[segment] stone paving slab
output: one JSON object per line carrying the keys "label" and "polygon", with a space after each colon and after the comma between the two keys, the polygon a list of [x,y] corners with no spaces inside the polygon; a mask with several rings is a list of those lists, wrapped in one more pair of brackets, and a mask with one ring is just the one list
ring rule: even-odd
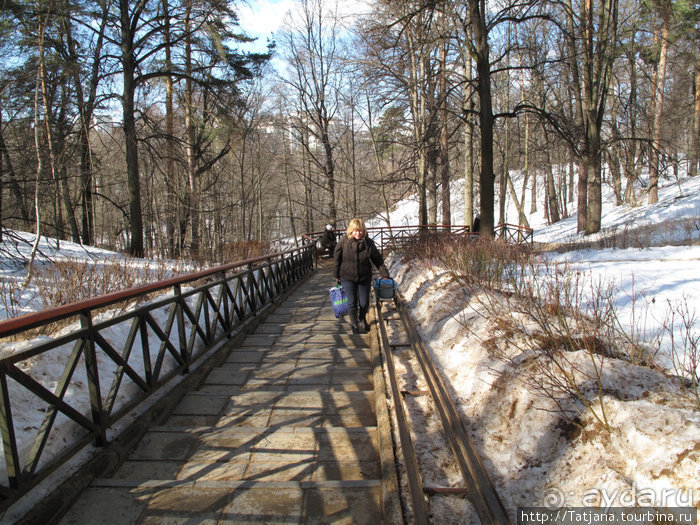
{"label": "stone paving slab", "polygon": [[211,371],[198,390],[188,393],[161,426],[152,427],[112,478],[95,480],[60,523],[214,524],[267,523],[342,523],[375,524],[382,521],[385,492],[376,406],[380,398],[375,390],[375,355],[368,335],[351,335],[346,319],[335,320],[327,291],[332,281],[328,268],[316,272],[232,351],[221,366]]}

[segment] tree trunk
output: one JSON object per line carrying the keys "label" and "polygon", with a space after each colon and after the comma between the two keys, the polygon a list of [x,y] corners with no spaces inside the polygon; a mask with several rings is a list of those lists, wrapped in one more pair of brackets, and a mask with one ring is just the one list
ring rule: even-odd
{"label": "tree trunk", "polygon": [[586,179],[588,184],[587,199],[586,234],[596,233],[600,230],[602,213],[602,191],[601,168],[600,130],[589,121],[589,135],[587,141],[589,151],[584,154],[584,161],[588,170]]}
{"label": "tree trunk", "polygon": [[628,54],[628,61],[630,73],[629,84],[629,91],[630,93],[627,105],[630,113],[630,142],[623,157],[624,169],[625,187],[623,197],[623,202],[630,203],[636,201],[634,184],[637,180],[639,175],[638,168],[639,141],[637,139],[637,116],[638,112],[637,91],[637,56],[635,51]]}
{"label": "tree trunk", "polygon": [[587,212],[588,202],[588,176],[589,172],[588,167],[584,161],[583,157],[578,158],[577,200],[577,232],[586,231]]}
{"label": "tree trunk", "polygon": [[200,253],[200,197],[195,162],[195,148],[196,134],[194,118],[194,99],[192,75],[193,69],[192,62],[191,21],[192,1],[187,0],[185,16],[185,72],[186,76],[184,109],[185,113],[186,153],[186,164],[189,196],[191,240],[190,249],[192,256],[196,258]]}
{"label": "tree trunk", "polygon": [[[430,136],[427,156],[427,173],[426,182],[427,186],[428,220],[427,224],[437,225],[437,181],[438,161],[440,154],[437,144],[437,140],[432,131],[429,131]],[[435,128],[432,125],[428,128]]]}
{"label": "tree trunk", "polygon": [[[503,162],[500,188],[499,205],[499,224],[507,224],[507,205],[508,185],[511,183],[509,174],[510,166],[510,121],[507,117],[504,122],[503,139],[504,146],[503,149]],[[510,66],[511,27],[508,24],[508,50],[506,54],[506,66],[503,98],[505,102],[505,107],[509,109],[511,105],[510,96],[510,74],[509,70]],[[519,205],[516,198],[515,203],[519,210]]]}
{"label": "tree trunk", "polygon": [[526,215],[524,212],[524,203],[519,200],[517,193],[513,184],[512,179],[507,171],[504,172],[506,179],[506,183],[508,187],[508,190],[516,208],[518,215],[518,221],[520,226],[529,227],[529,223]]}
{"label": "tree trunk", "polygon": [[94,245],[96,233],[94,192],[95,187],[90,140],[91,132],[91,123],[94,112],[100,75],[100,59],[102,54],[108,9],[104,8],[101,18],[94,49],[91,56],[90,73],[86,96],[78,65],[83,60],[76,47],[71,21],[65,18],[65,30],[69,56],[71,60],[76,66],[72,68],[74,85],[76,92],[79,113],[78,148],[80,181],[81,181],[79,196],[82,208],[81,225],[81,233],[82,243],[86,245]]}
{"label": "tree trunk", "polygon": [[78,138],[79,144],[80,171],[81,185],[80,198],[83,211],[81,220],[82,240],[83,244],[88,245],[93,245],[95,241],[95,209],[93,196],[94,190],[93,175],[91,165],[90,137],[88,129],[90,124],[81,118],[81,127]]}
{"label": "tree trunk", "polygon": [[624,201],[624,197],[622,185],[622,172],[620,167],[621,163],[617,147],[613,144],[607,152],[607,163],[610,169],[610,174],[612,181],[613,190],[615,195],[616,205],[621,205]]}
{"label": "tree trunk", "polygon": [[425,105],[425,101],[420,88],[424,81],[424,63],[418,55],[418,51],[414,36],[408,31],[407,41],[408,53],[408,68],[409,72],[408,85],[410,107],[413,121],[412,128],[416,151],[416,170],[418,201],[419,205],[418,218],[419,224],[427,224],[428,220],[427,185],[427,172],[428,166],[426,140]]}
{"label": "tree trunk", "polygon": [[[509,121],[507,118],[504,123],[503,138],[504,145],[503,150],[503,160],[501,174],[501,181],[499,189],[499,223],[504,225],[507,221],[507,213],[506,215],[507,203],[508,185],[510,180],[509,173],[510,166],[509,165],[509,148],[510,134]],[[510,83],[507,76],[504,85],[504,92],[505,106],[510,108],[510,100],[509,96],[510,90]],[[516,204],[517,207],[517,199]]]}
{"label": "tree trunk", "polygon": [[567,179],[568,175],[566,170],[563,167],[563,162],[562,166],[559,171],[559,192],[558,196],[562,218],[568,218],[568,205],[567,196],[568,188]]}
{"label": "tree trunk", "polygon": [[[689,157],[689,167],[688,172],[689,176],[697,176],[698,172],[698,166],[700,162],[700,47],[698,50],[698,58],[696,62],[695,83],[694,117],[694,130],[693,137],[691,141],[691,149]],[[700,45],[700,38],[698,38],[698,42]]]}
{"label": "tree trunk", "polygon": [[[583,108],[584,100],[581,80],[579,73],[579,65],[577,60],[569,65],[568,69],[571,75],[571,82],[572,100],[574,104],[574,113],[573,117],[575,127],[579,130],[584,130]],[[588,171],[584,165],[582,157],[578,156],[577,208],[577,232],[584,231],[586,227],[587,207],[587,179]],[[577,33],[573,15],[574,11],[572,0],[566,0],[567,24],[567,28],[566,43],[569,54],[573,61],[579,54],[576,44],[576,37]],[[579,140],[580,147],[583,148],[583,141]]]}
{"label": "tree trunk", "polygon": [[547,208],[549,218],[551,225],[560,221],[560,213],[557,200],[557,193],[552,166],[552,160],[549,151],[547,152],[546,175],[546,182]]}
{"label": "tree trunk", "polygon": [[648,195],[648,204],[654,204],[658,202],[658,185],[660,165],[661,145],[661,134],[663,110],[664,91],[668,45],[670,17],[670,0],[660,0],[657,3],[662,19],[662,23],[659,61],[656,72],[654,92],[653,109],[652,149],[650,163],[650,173]]}
{"label": "tree trunk", "polygon": [[[530,150],[529,146],[530,140],[530,117],[527,113],[524,117],[525,123],[524,138],[523,179],[520,198],[521,208],[521,225],[527,225],[527,219],[524,214],[525,201],[527,184],[530,180]],[[521,102],[525,104],[525,81],[524,68],[522,68],[522,55],[519,55],[519,60],[521,67]],[[532,195],[530,211],[533,215],[536,211],[536,195]],[[533,177],[532,185],[534,189],[535,181]],[[525,222],[522,222],[522,218],[525,218]]]}
{"label": "tree trunk", "polygon": [[[54,186],[53,202],[54,202],[54,231],[57,244],[64,235],[63,228],[63,216],[61,204],[61,199],[60,182],[57,170],[54,148],[54,139],[51,120],[52,110],[48,95],[47,86],[45,54],[44,53],[44,40],[46,27],[46,23],[43,19],[39,21],[38,34],[38,48],[39,58],[38,71],[40,83],[40,90],[44,111],[44,117],[43,121],[44,125],[49,162],[49,169]],[[52,15],[50,6],[46,16],[46,21],[48,21]]]}
{"label": "tree trunk", "polygon": [[[13,167],[12,160],[9,154],[4,138],[3,130],[5,129],[2,120],[2,109],[0,106],[0,177],[2,177],[1,184],[2,188],[8,187],[14,198],[17,204],[21,220],[27,225],[27,229],[29,229],[32,221],[30,210],[25,201],[25,196],[22,191],[18,182],[16,173]],[[0,222],[2,216],[0,213]]]}
{"label": "tree trunk", "polygon": [[[166,153],[165,186],[166,190],[165,201],[166,247],[167,252],[170,257],[178,257],[178,253],[175,236],[176,228],[176,194],[175,190],[176,184],[175,162],[174,113],[174,85],[172,75],[168,74],[165,78],[166,84],[166,96],[165,100],[166,118]],[[165,53],[165,67],[170,72],[172,68],[171,45],[170,13],[168,0],[162,0],[163,6]]]}
{"label": "tree trunk", "polygon": [[568,192],[567,199],[569,203],[573,203],[575,194],[574,189],[575,176],[574,174],[575,170],[575,166],[574,161],[570,159],[568,163],[568,168],[567,173],[569,182],[568,185]]}
{"label": "tree trunk", "polygon": [[[322,135],[322,139],[325,156],[324,173],[326,179],[329,197],[329,215],[331,224],[335,224],[337,220],[336,193],[335,184],[335,165],[333,151],[333,146],[330,139],[330,134],[329,130],[330,124],[328,117],[324,114],[323,118],[326,128]],[[325,114],[325,105],[324,112]]]}
{"label": "tree trunk", "polygon": [[[356,149],[357,143],[357,138],[355,126],[355,114],[357,110],[356,108],[355,93],[351,84],[351,104],[350,127],[351,133],[350,137],[351,143],[351,183],[352,193],[353,215],[357,216],[358,202],[358,188],[357,165],[357,153]],[[337,216],[332,218],[331,224],[334,228],[337,223]],[[337,214],[337,207],[334,212]],[[383,180],[382,176],[379,180]]]}
{"label": "tree trunk", "polygon": [[40,182],[43,177],[43,162],[41,150],[39,115],[39,97],[41,77],[41,73],[37,72],[34,101],[34,134],[35,150],[37,161],[34,198],[35,224],[35,238],[26,267],[27,267],[27,275],[23,283],[25,287],[30,283],[33,276],[33,264],[38,248],[41,236],[41,219],[39,197]]}
{"label": "tree trunk", "polygon": [[451,202],[450,173],[449,158],[448,125],[447,79],[447,42],[443,41],[440,52],[440,106],[441,110],[440,145],[440,174],[442,217],[441,222],[445,225],[451,225]]}
{"label": "tree trunk", "polygon": [[68,223],[71,233],[71,238],[72,242],[79,244],[81,240],[80,231],[76,218],[75,212],[75,208],[73,204],[68,180],[68,176],[65,168],[61,168],[58,173],[61,191],[61,196],[63,204],[65,207]]}
{"label": "tree trunk", "polygon": [[134,36],[131,26],[132,22],[129,11],[130,4],[128,0],[119,0],[121,20],[121,58],[123,70],[123,90],[122,101],[126,164],[129,207],[130,237],[130,254],[135,257],[144,257],[144,244],[140,180],[135,113],[135,81],[136,63],[133,45]]}
{"label": "tree trunk", "polygon": [[287,200],[287,207],[292,235],[296,246],[298,246],[294,205],[293,206],[294,200],[291,193],[291,188],[289,164],[290,163],[289,154],[289,150],[286,137],[286,133],[283,129],[282,133],[283,153],[283,163]]}
{"label": "tree trunk", "polygon": [[528,178],[531,178],[531,186],[530,205],[531,203],[530,210],[530,214],[535,214],[538,208],[537,205],[537,169],[531,171],[528,166]]}
{"label": "tree trunk", "polygon": [[493,156],[493,121],[490,70],[488,38],[486,25],[480,2],[469,2],[471,25],[473,32],[478,80],[479,106],[479,117],[481,137],[481,166],[479,186],[480,192],[480,235],[494,236],[494,185]]}
{"label": "tree trunk", "polygon": [[464,186],[463,190],[464,196],[464,223],[469,226],[469,230],[473,232],[474,212],[473,192],[474,184],[474,164],[473,127],[471,114],[474,110],[474,103],[467,91],[466,114],[465,124],[464,167]]}
{"label": "tree trunk", "polygon": [[[595,13],[593,11],[593,0],[583,0],[580,18],[581,24],[576,33],[571,10],[567,18],[570,35],[567,41],[572,57],[581,55],[581,63],[572,64],[574,98],[576,99],[576,121],[582,133],[582,143],[580,147],[580,156],[578,216],[579,232],[585,224],[584,231],[588,234],[599,232],[601,225],[602,200],[601,159],[601,131],[612,73],[612,67],[615,57],[615,47],[617,40],[617,0],[600,0]],[[576,34],[581,41],[581,53],[577,53]],[[568,0],[569,8],[572,3]]]}

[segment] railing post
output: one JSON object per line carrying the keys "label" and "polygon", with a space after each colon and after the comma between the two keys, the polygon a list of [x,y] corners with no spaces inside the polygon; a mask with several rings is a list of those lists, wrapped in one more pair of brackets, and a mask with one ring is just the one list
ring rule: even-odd
{"label": "railing post", "polygon": [[220,272],[221,288],[220,293],[222,294],[224,323],[225,323],[224,327],[227,337],[230,337],[231,329],[232,331],[233,322],[231,314],[231,310],[229,307],[229,299],[227,291],[228,287],[226,280],[226,275],[225,271]]}
{"label": "railing post", "polygon": [[276,295],[276,289],[275,282],[274,273],[272,265],[272,258],[266,259],[264,268],[262,273],[264,279],[266,294],[266,298],[265,302],[272,302]]}
{"label": "railing post", "polygon": [[87,311],[80,314],[80,320],[81,326],[85,333],[83,345],[90,402],[91,407],[92,421],[98,426],[98,434],[95,440],[95,446],[104,446],[107,442],[103,408],[102,404],[100,382],[95,349],[95,340],[91,312]]}
{"label": "railing post", "polygon": [[138,321],[142,354],[144,362],[144,371],[146,375],[147,384],[148,383],[150,387],[153,383],[152,366],[150,356],[150,349],[148,335],[148,329],[147,322],[144,315],[138,315]]}
{"label": "railing post", "polygon": [[276,257],[274,265],[274,271],[276,290],[277,295],[280,295],[285,289],[283,269],[283,265],[284,257]]}
{"label": "railing post", "polygon": [[[180,284],[175,284],[173,292],[175,298],[176,308],[177,323],[178,337],[180,349],[180,354],[184,363],[189,363],[187,348],[187,340],[184,316],[183,300]],[[190,368],[187,365],[185,372]]]}
{"label": "railing post", "polygon": [[3,369],[0,373],[0,429],[4,452],[9,487],[14,489],[18,488],[19,484],[18,474],[20,470],[19,456],[13,422],[12,413],[7,381],[7,377]]}
{"label": "railing post", "polygon": [[[303,251],[300,255],[300,270],[299,279],[308,273],[308,272],[313,270],[318,267],[317,262],[311,253],[307,251],[305,256]],[[303,262],[305,259],[307,262],[306,266]]]}
{"label": "railing post", "polygon": [[250,302],[251,312],[253,316],[257,313],[256,289],[255,280],[253,272],[253,267],[252,263],[248,263],[247,268],[248,277],[247,280],[247,291]]}

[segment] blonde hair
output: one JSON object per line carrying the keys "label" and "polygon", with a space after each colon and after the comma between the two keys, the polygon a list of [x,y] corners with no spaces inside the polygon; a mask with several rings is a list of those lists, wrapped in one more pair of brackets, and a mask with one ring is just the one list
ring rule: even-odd
{"label": "blonde hair", "polygon": [[359,218],[353,218],[350,222],[347,228],[347,234],[346,234],[348,238],[352,237],[353,233],[356,231],[362,231],[363,235],[366,235],[366,228],[363,219]]}

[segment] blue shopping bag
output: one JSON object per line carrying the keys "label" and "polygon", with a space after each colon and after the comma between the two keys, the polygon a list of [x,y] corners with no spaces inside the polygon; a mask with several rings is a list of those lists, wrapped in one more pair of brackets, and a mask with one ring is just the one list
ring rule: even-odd
{"label": "blue shopping bag", "polygon": [[329,288],[329,292],[334,312],[336,319],[347,314],[349,310],[348,305],[348,300],[344,290],[341,285]]}
{"label": "blue shopping bag", "polygon": [[377,297],[380,301],[385,301],[392,300],[396,297],[397,287],[396,282],[390,278],[377,278],[374,283],[374,287],[375,293]]}

